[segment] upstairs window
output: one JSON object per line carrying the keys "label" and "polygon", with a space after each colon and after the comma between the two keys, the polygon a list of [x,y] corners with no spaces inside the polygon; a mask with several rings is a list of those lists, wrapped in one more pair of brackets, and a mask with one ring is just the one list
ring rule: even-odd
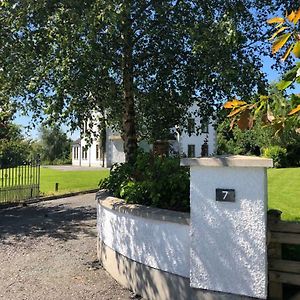
{"label": "upstairs window", "polygon": [[195,131],[195,119],[193,118],[189,118],[188,121],[188,134],[190,135],[194,133]]}
{"label": "upstairs window", "polygon": [[202,120],[201,125],[201,133],[209,133],[209,122],[206,120]]}
{"label": "upstairs window", "polygon": [[83,121],[82,125],[81,126],[81,134],[83,135],[87,132],[88,128],[88,122],[87,121]]}

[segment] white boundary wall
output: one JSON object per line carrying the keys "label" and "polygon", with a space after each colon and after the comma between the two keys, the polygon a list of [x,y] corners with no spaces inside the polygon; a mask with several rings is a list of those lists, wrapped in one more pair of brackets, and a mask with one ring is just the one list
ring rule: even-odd
{"label": "white boundary wall", "polygon": [[115,251],[135,261],[154,268],[185,277],[189,277],[190,268],[189,267],[189,246],[190,242],[189,235],[189,226],[187,225],[170,222],[161,221],[148,218],[139,217],[131,214],[126,214],[111,210],[98,204],[98,225],[97,223],[99,237],[103,243]]}
{"label": "white boundary wall", "polygon": [[[267,197],[267,183],[266,168],[273,165],[272,160],[253,157],[230,156],[223,157],[192,159],[182,159],[181,163],[185,166],[190,166],[191,178],[190,192],[191,204],[190,225],[186,214],[125,203],[119,199],[106,196],[104,201],[98,200],[97,211],[97,228],[99,239],[103,244],[124,257],[151,268],[180,276],[188,280],[188,287],[193,293],[199,291],[199,299],[208,292],[206,299],[244,299],[249,297],[263,299],[267,298]],[[230,189],[235,191],[234,202],[216,201],[216,189]],[[146,276],[146,274],[140,274],[136,276]],[[189,299],[187,296],[181,299]],[[109,272],[109,262],[107,266]]]}

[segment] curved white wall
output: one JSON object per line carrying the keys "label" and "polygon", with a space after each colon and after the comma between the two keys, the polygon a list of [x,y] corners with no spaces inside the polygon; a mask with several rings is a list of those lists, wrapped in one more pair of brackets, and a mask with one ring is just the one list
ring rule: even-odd
{"label": "curved white wall", "polygon": [[123,213],[103,207],[98,203],[97,211],[98,215],[97,222],[98,234],[103,243],[115,251],[139,263],[171,273],[186,277],[188,278],[190,273],[189,258],[190,245],[189,230],[189,226],[182,224],[145,218]]}

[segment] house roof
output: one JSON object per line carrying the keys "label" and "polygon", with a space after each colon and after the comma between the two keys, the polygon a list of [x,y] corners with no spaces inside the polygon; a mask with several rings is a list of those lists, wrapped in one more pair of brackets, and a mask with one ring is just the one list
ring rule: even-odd
{"label": "house roof", "polygon": [[81,139],[80,138],[78,139],[74,141],[73,141],[72,145],[81,145]]}

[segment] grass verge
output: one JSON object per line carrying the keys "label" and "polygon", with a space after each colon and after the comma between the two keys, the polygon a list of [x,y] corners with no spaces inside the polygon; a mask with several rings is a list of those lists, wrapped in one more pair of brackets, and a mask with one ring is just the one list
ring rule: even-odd
{"label": "grass verge", "polygon": [[[49,168],[41,167],[41,179],[40,188],[42,195],[46,196],[51,195],[66,194],[66,193],[82,191],[87,190],[96,189],[100,180],[108,176],[110,171],[106,170],[99,170],[78,171],[80,170],[72,171],[66,171],[56,170]],[[55,183],[58,183],[58,192],[55,191]]]}
{"label": "grass verge", "polygon": [[269,197],[268,206],[269,209],[278,209],[283,212],[282,217],[283,220],[294,221],[300,221],[300,168],[288,168],[284,169],[269,169],[268,172],[268,199]]}
{"label": "grass verge", "polygon": [[[300,168],[289,168],[285,169],[268,169],[268,194],[269,198],[268,207],[270,209],[280,209],[283,213],[282,217],[284,220],[295,221],[300,221]],[[78,170],[74,171],[64,171],[41,167],[41,191],[44,196],[62,194],[93,189],[97,188],[99,181],[109,175],[109,170],[96,170],[82,171]],[[55,192],[55,182],[59,183],[59,188],[58,192]]]}

